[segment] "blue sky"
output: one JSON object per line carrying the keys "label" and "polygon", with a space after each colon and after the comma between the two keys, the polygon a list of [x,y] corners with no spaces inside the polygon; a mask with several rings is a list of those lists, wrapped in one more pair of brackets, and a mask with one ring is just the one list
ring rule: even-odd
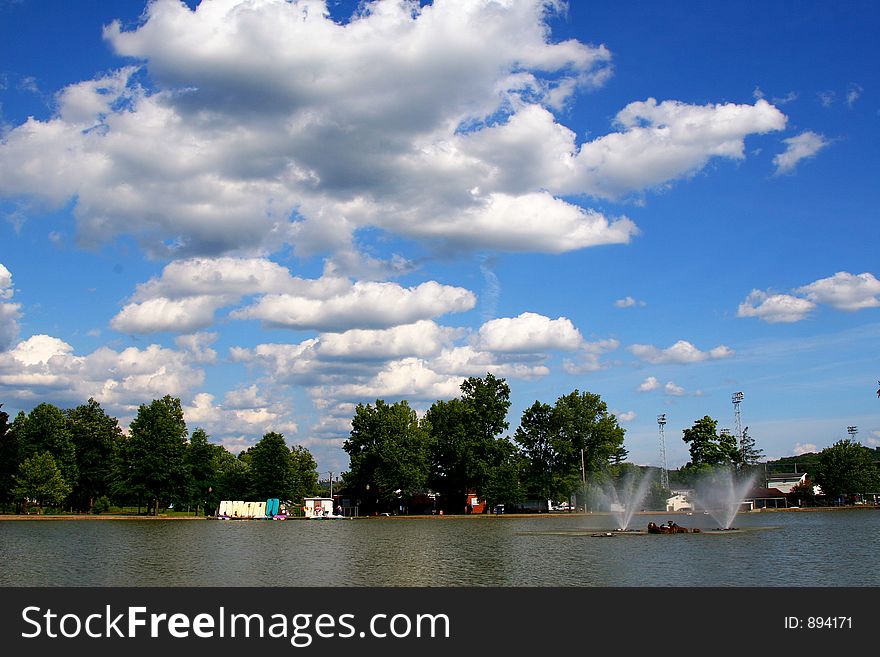
{"label": "blue sky", "polygon": [[632,462],[659,465],[658,414],[665,413],[668,466],[688,461],[680,431],[707,413],[733,431],[732,393],[742,391],[742,422],[769,458],[821,450],[857,427],[862,444],[880,445],[880,286],[877,255],[880,230],[874,199],[878,174],[878,8],[870,2],[696,3],[449,0],[430,3],[261,1],[71,3],[25,0],[0,5],[0,402],[13,413],[46,400],[68,408],[93,396],[126,425],[140,404],[168,393],[183,399],[189,428],[201,427],[235,452],[273,429],[314,452],[322,471],[347,467],[342,446],[355,403],[406,398],[418,410],[455,395],[462,378],[493,372],[512,386],[511,433],[525,407],[579,389],[599,393],[623,424]]}

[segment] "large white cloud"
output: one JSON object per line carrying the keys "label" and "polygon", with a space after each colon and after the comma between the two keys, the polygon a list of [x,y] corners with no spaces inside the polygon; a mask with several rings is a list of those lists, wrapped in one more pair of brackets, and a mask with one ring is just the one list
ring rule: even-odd
{"label": "large white cloud", "polygon": [[164,267],[160,276],[138,285],[133,297],[111,321],[111,326],[118,331],[137,334],[164,331],[188,333],[210,326],[215,321],[215,314],[219,309],[239,302],[242,297],[249,295],[288,292],[322,296],[346,289],[350,285],[346,279],[330,276],[309,280],[292,276],[288,269],[266,258],[202,257],[173,262]]}
{"label": "large white cloud", "polygon": [[47,395],[79,403],[91,397],[114,408],[130,408],[167,394],[180,397],[204,382],[204,371],[191,365],[192,358],[190,352],[168,349],[154,344],[142,349],[130,347],[117,352],[104,346],[85,356],[76,355],[72,346],[60,339],[46,335],[33,335],[0,356],[0,389],[8,396],[19,399],[30,399]]}
{"label": "large white cloud", "polygon": [[837,272],[833,276],[819,280],[797,289],[796,292],[804,295],[813,302],[830,305],[838,310],[853,311],[868,308],[880,307],[880,281],[872,274],[867,272],[856,275],[846,272]]}
{"label": "large white cloud", "polygon": [[553,349],[564,350],[574,350],[582,344],[583,338],[570,320],[564,317],[560,317],[554,320],[539,314],[527,312],[513,318],[500,318],[488,321],[480,327],[478,335],[478,345],[487,351],[529,353]]}
{"label": "large white cloud", "polygon": [[613,197],[646,188],[655,187],[701,169],[711,157],[744,158],[744,138],[751,134],[782,130],[787,119],[778,109],[761,99],[754,104],[690,105],[675,101],[658,102],[651,97],[647,101],[632,102],[617,114],[616,123],[621,131],[604,136],[583,145],[578,156],[579,171],[574,180],[575,188],[599,196]]}
{"label": "large white cloud", "polygon": [[[416,401],[428,402],[457,395],[462,379],[472,376],[485,376],[487,372],[510,379],[532,379],[547,376],[551,372],[550,358],[556,352],[574,352],[575,357],[562,365],[569,372],[591,371],[600,368],[599,356],[619,346],[616,340],[585,342],[576,327],[566,318],[551,319],[535,313],[524,313],[517,317],[489,320],[477,331],[448,328],[426,320],[386,329],[368,330],[357,329],[339,333],[324,333],[296,344],[261,344],[251,348],[233,348],[230,353],[232,360],[255,367],[276,383],[305,386],[318,408],[338,408],[340,404],[370,401],[376,398],[406,398]],[[338,423],[330,422],[324,429],[345,423],[342,417]]]}
{"label": "large white cloud", "polygon": [[0,262],[0,352],[12,345],[19,332],[18,320],[21,316],[19,304],[11,302],[14,292],[12,273]]}
{"label": "large white cloud", "polygon": [[737,317],[756,317],[770,323],[790,323],[802,320],[815,308],[815,304],[809,300],[786,294],[771,294],[758,290],[753,290],[746,299],[738,306]]}
{"label": "large white cloud", "polygon": [[653,364],[670,363],[676,363],[685,364],[729,357],[735,354],[733,350],[724,345],[720,345],[708,351],[702,351],[690,342],[683,340],[679,340],[668,348],[662,349],[652,345],[636,344],[630,345],[629,350],[638,358]]}
{"label": "large white cloud", "polygon": [[[57,115],[11,128],[0,146],[0,195],[36,198],[59,206],[73,200],[80,241],[94,243],[133,233],[150,253],[168,256],[232,253],[264,255],[290,243],[301,256],[327,251],[348,268],[357,249],[355,231],[369,225],[436,244],[440,248],[560,252],[602,244],[626,243],[638,232],[633,222],[573,204],[571,196],[616,197],[669,182],[700,169],[713,157],[741,159],[746,136],[783,128],[785,116],[761,99],[753,105],[696,105],[650,99],[629,104],[617,115],[613,132],[584,143],[552,113],[572,99],[576,90],[599,87],[610,74],[610,51],[571,40],[552,42],[546,16],[565,5],[544,0],[439,0],[428,6],[390,0],[370,3],[345,24],[332,21],[323,2],[312,0],[213,0],[192,10],[176,0],[151,1],[142,23],[129,30],[114,22],[104,36],[117,53],[141,63],[60,90]],[[151,322],[155,307],[119,320],[128,331]]]}
{"label": "large white cloud", "polygon": [[358,281],[342,294],[325,299],[310,298],[298,295],[280,294],[265,295],[253,305],[232,312],[230,316],[235,319],[255,319],[270,327],[304,330],[341,331],[351,328],[383,328],[435,317],[453,312],[462,312],[473,308],[476,303],[476,296],[466,289],[444,285],[431,281],[406,289],[395,283]]}
{"label": "large white cloud", "polygon": [[111,321],[111,326],[118,331],[137,334],[164,331],[190,333],[206,328],[215,322],[217,312],[222,308],[239,304],[244,297],[259,296],[256,301],[229,313],[232,319],[258,319],[270,326],[287,328],[342,331],[354,327],[384,327],[410,323],[448,313],[468,310],[476,304],[476,298],[470,291],[429,281],[408,289],[392,282],[354,281],[330,273],[316,279],[305,279],[291,275],[287,269],[268,259],[220,257],[216,258],[195,258],[173,262],[164,268],[161,275],[138,286],[132,298]]}
{"label": "large white cloud", "polygon": [[754,289],[743,302],[739,305],[737,315],[741,317],[755,317],[771,323],[780,322],[796,322],[806,318],[820,303],[841,310],[851,312],[864,309],[880,307],[880,281],[872,273],[866,272],[857,275],[847,272],[837,272],[832,276],[818,280],[793,290],[794,294],[772,293]]}

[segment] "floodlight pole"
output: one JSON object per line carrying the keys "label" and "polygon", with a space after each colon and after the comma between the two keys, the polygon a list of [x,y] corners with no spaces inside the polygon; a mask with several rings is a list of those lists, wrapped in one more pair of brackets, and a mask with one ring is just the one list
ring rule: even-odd
{"label": "floodlight pole", "polygon": [[661,464],[660,482],[663,488],[668,489],[669,487],[665,442],[665,438],[664,427],[667,421],[665,414],[660,414],[657,418],[659,429]]}
{"label": "floodlight pole", "polygon": [[734,406],[736,438],[741,452],[744,450],[743,438],[744,439],[741,416],[740,405],[744,398],[744,394],[741,392],[735,392],[732,396],[732,402]]}

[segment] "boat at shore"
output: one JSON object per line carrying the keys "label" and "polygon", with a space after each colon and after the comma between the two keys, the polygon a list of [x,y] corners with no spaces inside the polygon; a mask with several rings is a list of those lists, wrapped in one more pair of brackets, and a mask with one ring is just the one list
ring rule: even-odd
{"label": "boat at shore", "polygon": [[282,503],[278,498],[272,498],[258,502],[230,500],[224,500],[220,502],[215,518],[221,520],[285,520],[290,516],[288,503]]}

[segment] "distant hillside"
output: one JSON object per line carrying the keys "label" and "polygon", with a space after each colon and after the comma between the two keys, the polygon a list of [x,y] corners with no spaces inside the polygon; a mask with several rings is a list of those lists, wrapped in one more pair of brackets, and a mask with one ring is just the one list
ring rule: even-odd
{"label": "distant hillside", "polygon": [[802,455],[786,457],[771,461],[767,461],[767,474],[784,473],[789,473],[796,472],[801,473],[806,472],[810,474],[814,472],[819,460],[819,453],[810,452]]}

